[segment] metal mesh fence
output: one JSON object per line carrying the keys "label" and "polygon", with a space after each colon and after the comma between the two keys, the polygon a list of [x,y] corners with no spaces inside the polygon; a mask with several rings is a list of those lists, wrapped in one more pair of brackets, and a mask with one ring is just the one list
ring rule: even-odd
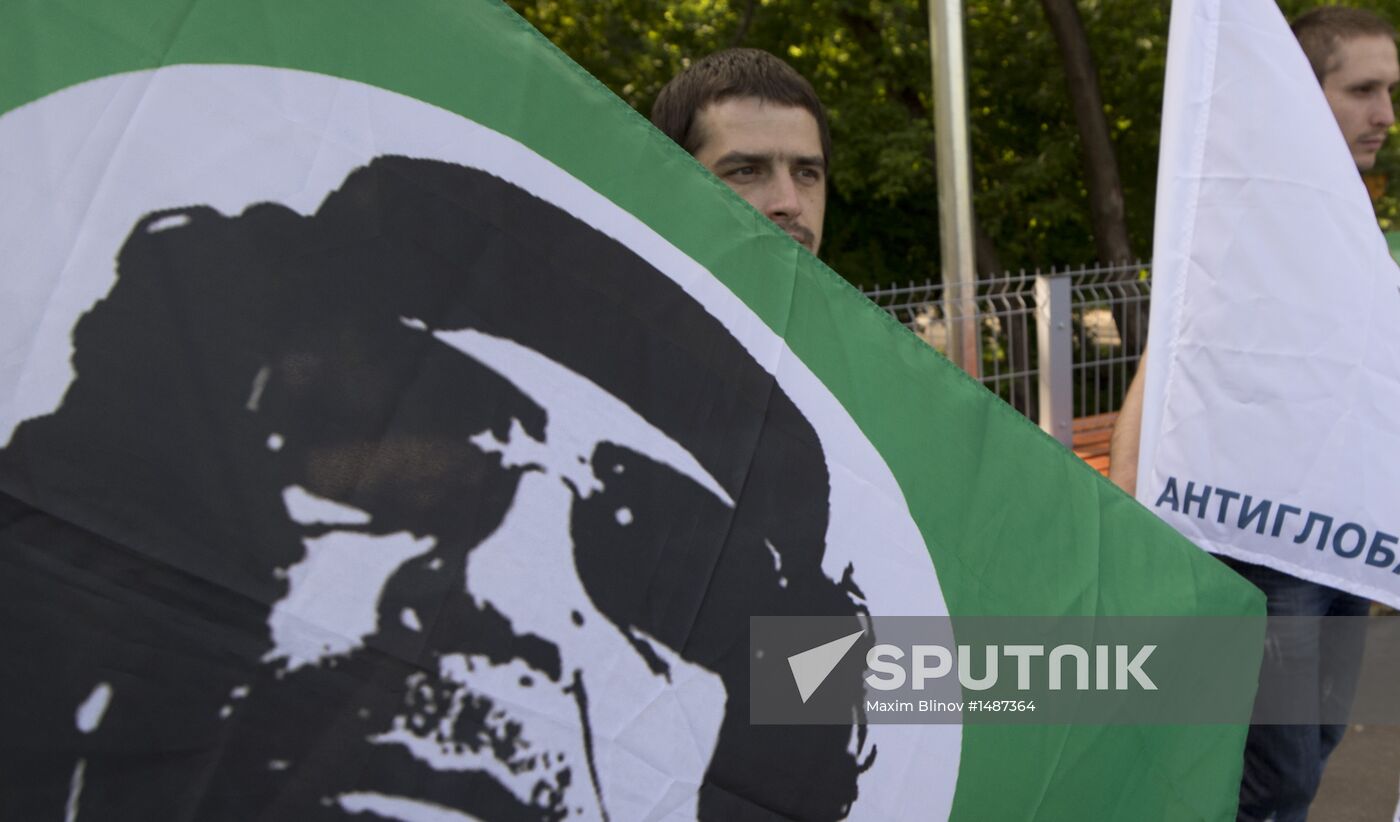
{"label": "metal mesh fence", "polygon": [[1129,266],[1084,268],[1070,272],[1072,302],[1071,311],[1074,332],[1072,376],[1075,418],[1083,418],[1116,412],[1137,367],[1146,338],[1150,285],[1150,265],[1139,262]]}
{"label": "metal mesh fence", "polygon": [[[1115,412],[1134,373],[1146,335],[1151,264],[1136,262],[1124,265],[1081,267],[1074,269],[1010,273],[978,281],[979,381],[1037,423],[1042,390],[1072,390],[1074,416],[1082,420]],[[864,294],[937,349],[946,353],[947,330],[943,283],[930,281],[867,289]],[[1046,328],[1057,319],[1067,324],[1071,334],[1072,364],[1068,374],[1042,374],[1038,356]],[[1036,278],[1069,280],[1069,305],[1037,305],[1035,295]]]}

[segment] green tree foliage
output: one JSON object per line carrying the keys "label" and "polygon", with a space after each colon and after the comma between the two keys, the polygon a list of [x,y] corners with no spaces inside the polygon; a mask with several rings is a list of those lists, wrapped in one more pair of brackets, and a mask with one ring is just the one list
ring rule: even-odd
{"label": "green tree foliage", "polygon": [[[733,44],[763,48],[783,57],[811,80],[830,111],[835,146],[824,257],[837,270],[859,286],[938,276],[937,194],[934,164],[927,0],[508,0],[511,6],[590,72],[645,115],[662,84],[692,60]],[[1093,261],[1095,256],[1078,137],[1057,49],[1038,0],[967,0],[964,4],[977,220],[1006,268],[1063,266]],[[1131,244],[1142,255],[1150,254],[1160,114],[1170,0],[1079,0],[1079,8],[1094,56],[1121,174]],[[1382,154],[1378,172],[1400,172],[1399,138]],[[1400,224],[1400,200],[1388,195],[1377,206],[1384,221]],[[1364,4],[1400,21],[1400,0],[1376,0]],[[1289,17],[1312,4],[1306,0],[1279,0]]]}

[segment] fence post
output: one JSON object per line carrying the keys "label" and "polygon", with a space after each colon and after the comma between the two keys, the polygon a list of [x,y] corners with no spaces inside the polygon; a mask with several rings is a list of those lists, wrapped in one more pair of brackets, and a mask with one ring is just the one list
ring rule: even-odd
{"label": "fence post", "polygon": [[1067,274],[1056,276],[1036,273],[1034,288],[1038,350],[1039,426],[1068,448],[1072,446],[1072,427],[1073,405],[1072,401],[1071,314],[1071,299],[1070,278]]}

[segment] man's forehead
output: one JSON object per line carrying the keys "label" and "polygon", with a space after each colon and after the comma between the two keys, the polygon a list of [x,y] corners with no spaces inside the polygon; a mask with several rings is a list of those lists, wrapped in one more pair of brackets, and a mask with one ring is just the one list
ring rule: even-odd
{"label": "man's forehead", "polygon": [[1344,74],[1349,80],[1360,79],[1376,79],[1391,82],[1400,77],[1400,66],[1397,62],[1397,52],[1395,42],[1387,36],[1367,34],[1351,37],[1339,37],[1328,59],[1325,80]]}
{"label": "man's forehead", "polygon": [[823,158],[820,130],[814,115],[804,107],[765,100],[756,96],[722,98],[700,109],[696,116],[697,153],[702,151],[708,154],[738,152],[757,154],[779,154],[791,157],[806,156]]}

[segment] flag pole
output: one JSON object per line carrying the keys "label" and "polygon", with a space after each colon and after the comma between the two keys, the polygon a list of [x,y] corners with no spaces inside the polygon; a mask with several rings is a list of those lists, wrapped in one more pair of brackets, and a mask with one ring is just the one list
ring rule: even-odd
{"label": "flag pole", "polygon": [[980,374],[978,339],[974,242],[972,224],[970,156],[967,120],[966,81],[961,0],[931,0],[929,7],[933,86],[935,102],[935,134],[941,241],[942,280],[944,284],[949,358],[975,378]]}

